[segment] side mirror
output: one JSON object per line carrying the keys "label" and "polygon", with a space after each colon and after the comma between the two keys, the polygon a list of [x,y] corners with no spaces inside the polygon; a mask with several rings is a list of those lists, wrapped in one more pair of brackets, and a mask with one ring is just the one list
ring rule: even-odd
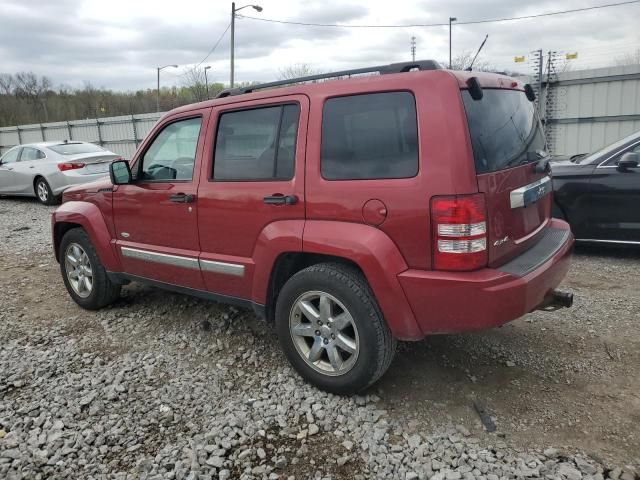
{"label": "side mirror", "polygon": [[115,185],[123,185],[130,184],[132,180],[132,175],[130,167],[129,162],[125,160],[118,160],[111,163],[109,167],[110,178],[112,183]]}
{"label": "side mirror", "polygon": [[634,152],[628,152],[623,155],[617,163],[617,169],[622,172],[626,171],[631,168],[638,168],[640,158],[638,154]]}

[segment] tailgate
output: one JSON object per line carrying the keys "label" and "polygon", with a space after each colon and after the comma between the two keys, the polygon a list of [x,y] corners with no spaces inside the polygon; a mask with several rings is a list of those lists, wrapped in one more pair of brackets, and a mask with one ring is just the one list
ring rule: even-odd
{"label": "tailgate", "polygon": [[485,193],[488,221],[488,232],[487,245],[489,257],[489,266],[493,267],[498,266],[521,253],[534,244],[547,225],[551,216],[551,179],[547,174],[534,174],[534,165],[524,165],[520,167],[477,176],[479,191]]}
{"label": "tailgate", "polygon": [[496,89],[484,89],[482,98],[474,100],[468,91],[463,90],[462,95],[468,122],[479,192],[484,193],[487,212],[487,245],[489,266],[496,267],[519,255],[536,243],[551,218],[551,196],[552,186],[549,174],[536,172],[536,164],[546,157],[544,135],[533,103],[529,101],[522,90]]}

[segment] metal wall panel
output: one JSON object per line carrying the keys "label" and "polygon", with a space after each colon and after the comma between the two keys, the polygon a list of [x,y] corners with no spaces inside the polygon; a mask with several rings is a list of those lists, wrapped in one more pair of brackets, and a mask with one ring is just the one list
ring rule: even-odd
{"label": "metal wall panel", "polygon": [[548,87],[557,89],[557,103],[547,115],[547,128],[552,130],[553,145],[552,153],[558,155],[571,155],[579,153],[593,152],[640,129],[640,65],[623,66],[562,73],[558,75],[558,82],[553,83]]}
{"label": "metal wall panel", "polygon": [[165,113],[151,113],[147,114],[77,120],[66,122],[55,122],[43,124],[26,125],[15,127],[6,127],[0,128],[0,154],[19,144],[69,140],[90,142],[102,145],[103,147],[121,155],[126,158],[131,158],[135,152],[137,147],[159,119]]}

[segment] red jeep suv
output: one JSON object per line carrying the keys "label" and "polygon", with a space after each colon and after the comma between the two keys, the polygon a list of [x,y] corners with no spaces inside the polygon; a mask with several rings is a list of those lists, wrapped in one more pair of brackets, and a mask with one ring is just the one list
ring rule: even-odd
{"label": "red jeep suv", "polygon": [[69,189],[52,219],[55,254],[68,292],[79,306],[96,310],[117,300],[121,286],[132,280],[201,297],[251,308],[274,325],[289,361],[304,378],[327,391],[346,394],[361,391],[382,376],[392,361],[397,340],[418,340],[433,334],[467,331],[499,326],[538,308],[552,309],[571,305],[572,295],[554,290],[567,272],[573,238],[567,223],[551,218],[551,183],[543,133],[533,103],[535,92],[515,79],[496,74],[442,70],[434,61],[421,61],[324,74],[224,91],[214,100],[178,108],[162,117],[130,160],[111,163],[111,179]]}

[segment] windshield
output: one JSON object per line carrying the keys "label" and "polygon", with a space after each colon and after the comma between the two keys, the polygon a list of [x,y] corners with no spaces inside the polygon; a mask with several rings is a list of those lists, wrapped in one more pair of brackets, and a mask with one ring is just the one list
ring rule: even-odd
{"label": "windshield", "polygon": [[87,143],[65,143],[57,145],[53,145],[49,147],[52,151],[62,155],[72,155],[90,153],[96,153],[106,151],[101,147],[93,144]]}
{"label": "windshield", "polygon": [[636,132],[612,144],[606,146],[595,152],[596,153],[588,154],[576,160],[577,163],[583,164],[587,164],[603,156],[606,156],[610,154],[614,154],[618,149],[631,142],[640,139],[640,132]]}
{"label": "windshield", "polygon": [[468,90],[461,91],[468,121],[477,174],[492,172],[536,161],[546,156],[544,136],[533,105],[522,91],[497,89],[484,89],[482,100],[473,100]]}

